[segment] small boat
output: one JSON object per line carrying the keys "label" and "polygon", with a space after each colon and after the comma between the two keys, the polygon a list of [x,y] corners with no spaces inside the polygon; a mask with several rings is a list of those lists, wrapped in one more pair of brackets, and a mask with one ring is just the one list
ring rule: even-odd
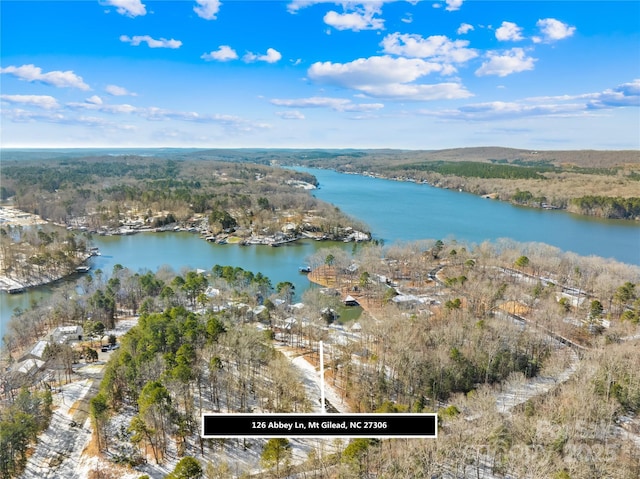
{"label": "small boat", "polygon": [[311,271],[311,267],[309,266],[302,266],[304,267],[299,267],[299,269],[298,269],[300,273],[310,273]]}
{"label": "small boat", "polygon": [[82,265],[84,266],[79,266],[75,269],[77,273],[86,273],[90,270],[90,266],[86,265]]}

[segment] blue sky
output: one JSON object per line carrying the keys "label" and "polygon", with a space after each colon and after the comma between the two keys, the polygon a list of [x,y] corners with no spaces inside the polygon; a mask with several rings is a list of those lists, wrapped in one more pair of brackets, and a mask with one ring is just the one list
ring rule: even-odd
{"label": "blue sky", "polygon": [[438,149],[471,146],[499,146],[540,149],[640,149],[640,1],[529,1],[437,0],[336,2],[321,0],[264,1],[214,0],[155,1],[137,0],[0,1],[1,37],[0,87],[1,147],[242,147]]}

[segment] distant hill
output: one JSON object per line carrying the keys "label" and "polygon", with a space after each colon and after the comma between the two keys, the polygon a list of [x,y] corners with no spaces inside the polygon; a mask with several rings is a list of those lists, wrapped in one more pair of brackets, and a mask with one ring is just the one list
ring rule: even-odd
{"label": "distant hill", "polygon": [[516,161],[531,163],[547,161],[556,166],[571,165],[586,167],[607,167],[635,163],[640,164],[640,150],[529,150],[498,147],[469,147],[431,151],[418,154],[425,160],[452,161],[480,161],[505,160],[510,163]]}

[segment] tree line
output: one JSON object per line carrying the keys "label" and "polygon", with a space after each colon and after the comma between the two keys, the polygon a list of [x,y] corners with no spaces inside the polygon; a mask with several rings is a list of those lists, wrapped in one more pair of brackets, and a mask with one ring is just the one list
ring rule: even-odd
{"label": "tree line", "polygon": [[330,233],[337,227],[344,228],[350,226],[366,232],[366,227],[333,207],[316,199],[305,190],[297,187],[301,182],[317,186],[317,180],[308,173],[245,162],[183,160],[130,156],[121,157],[52,159],[38,162],[14,162],[2,168],[3,195],[19,209],[74,228],[84,228],[90,231],[114,229],[132,221],[148,227],[162,227],[173,221],[186,227],[197,226],[210,226],[214,232],[235,228],[272,233],[281,230],[286,218],[297,219],[298,224],[308,223],[312,229]]}
{"label": "tree line", "polygon": [[[417,477],[421,474],[505,474],[536,478],[586,478],[594,476],[630,478],[640,471],[640,456],[620,434],[619,425],[625,417],[636,418],[640,407],[640,377],[627,366],[640,360],[632,339],[639,329],[638,268],[598,258],[584,258],[540,244],[522,244],[507,240],[471,246],[451,240],[430,240],[405,245],[360,245],[350,254],[341,249],[322,249],[309,258],[309,264],[334,287],[357,296],[368,308],[357,320],[362,330],[349,341],[330,344],[327,379],[353,411],[390,412],[438,412],[441,424],[438,441],[354,441],[341,445],[339,457],[315,451],[301,468],[346,477]],[[274,349],[274,337],[314,358],[320,340],[328,340],[326,325],[336,319],[323,316],[325,307],[340,309],[334,297],[313,289],[303,295],[304,308],[297,312],[287,307],[287,284],[280,284],[274,289],[264,276],[230,266],[215,265],[206,275],[192,270],[178,275],[168,270],[141,274],[116,266],[109,280],[99,275],[84,285],[91,298],[99,290],[115,299],[118,311],[139,312],[139,324],[121,339],[121,348],[112,354],[99,394],[91,403],[90,412],[102,449],[134,464],[148,456],[155,461],[164,462],[170,444],[175,441],[181,454],[205,453],[220,444],[199,439],[196,420],[201,410],[303,412],[310,408],[299,377],[287,359]],[[497,409],[495,394],[513,389],[538,376],[555,377],[575,367],[568,380],[559,381],[550,393],[533,396],[505,414]],[[135,455],[117,449],[111,414],[132,416],[124,436],[137,447]],[[279,477],[287,473],[285,444],[273,444],[265,460]],[[574,356],[550,339],[549,331],[583,345],[576,364]],[[393,301],[409,294],[425,299],[420,303]],[[297,319],[288,332],[277,326],[290,317]],[[513,320],[513,315],[525,316],[527,327]],[[91,303],[77,297],[79,306]]]}
{"label": "tree line", "polygon": [[576,213],[600,216],[608,218],[623,219],[635,219],[640,218],[640,197],[622,198],[624,197],[596,196],[591,195],[577,198],[571,200],[568,210]]}

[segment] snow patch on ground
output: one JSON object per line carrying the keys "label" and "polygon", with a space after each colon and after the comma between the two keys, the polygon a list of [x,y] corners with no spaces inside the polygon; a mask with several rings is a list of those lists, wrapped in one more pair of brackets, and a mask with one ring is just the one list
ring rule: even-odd
{"label": "snow patch on ground", "polygon": [[29,459],[25,470],[20,477],[24,479],[44,479],[49,478],[82,479],[87,477],[86,472],[78,468],[82,453],[88,444],[91,437],[91,426],[88,418],[83,424],[75,424],[72,419],[79,402],[89,391],[93,383],[90,378],[70,383],[62,387],[60,393],[54,395],[53,401],[54,411],[48,429],[39,436],[37,446],[34,453]]}
{"label": "snow patch on ground", "polygon": [[568,380],[577,370],[580,361],[576,351],[570,348],[566,348],[564,352],[568,357],[568,364],[565,369],[552,376],[537,376],[528,380],[521,380],[515,378],[505,384],[506,391],[497,394],[496,399],[497,410],[502,413],[506,413],[515,407],[538,395],[544,394]]}

